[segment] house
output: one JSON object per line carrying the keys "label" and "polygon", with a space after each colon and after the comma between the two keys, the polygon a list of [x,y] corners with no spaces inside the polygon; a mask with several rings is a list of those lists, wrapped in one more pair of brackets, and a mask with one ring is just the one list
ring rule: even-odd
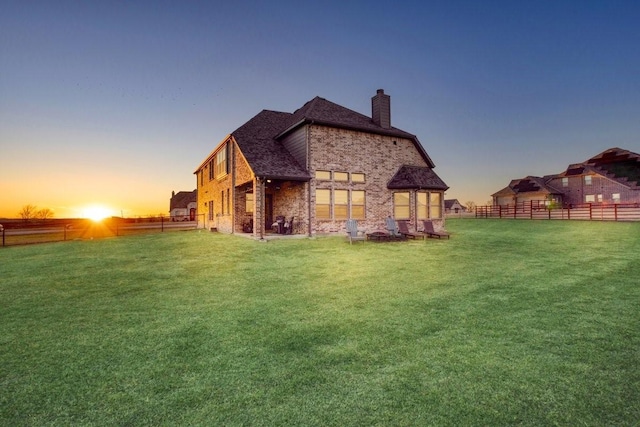
{"label": "house", "polygon": [[459,199],[447,199],[444,201],[445,205],[445,213],[449,214],[452,213],[456,213],[454,214],[465,212],[467,208],[463,206],[458,200]]}
{"label": "house", "polygon": [[583,162],[569,165],[566,170],[558,174],[541,177],[529,176],[525,178],[512,180],[508,186],[492,195],[494,205],[512,205],[524,202],[538,201],[554,202],[566,207],[589,203],[608,204],[640,203],[640,155],[624,149],[616,148],[611,148]]}
{"label": "house", "polygon": [[172,196],[170,200],[170,216],[172,221],[196,221],[197,201],[197,190],[191,191],[181,191],[177,193],[172,190]]}
{"label": "house", "polygon": [[250,232],[258,239],[273,229],[283,233],[283,226],[272,228],[284,223],[287,232],[306,235],[344,231],[346,219],[357,219],[360,227],[370,230],[383,229],[387,216],[410,220],[414,225],[423,219],[432,218],[438,223],[444,221],[444,191],[449,188],[433,171],[435,165],[415,135],[391,126],[390,98],[381,88],[372,99],[372,116],[366,116],[317,96],[292,113],[263,110],[223,139],[194,171],[197,178],[198,212],[204,213],[205,227],[228,233]]}

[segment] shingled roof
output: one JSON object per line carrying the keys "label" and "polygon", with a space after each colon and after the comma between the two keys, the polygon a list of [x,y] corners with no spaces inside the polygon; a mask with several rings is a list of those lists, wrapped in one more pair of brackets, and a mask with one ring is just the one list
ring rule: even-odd
{"label": "shingled roof", "polygon": [[177,193],[172,194],[170,201],[170,210],[177,208],[187,208],[190,203],[197,201],[197,189],[192,191],[180,191]]}
{"label": "shingled roof", "polygon": [[611,148],[586,161],[585,164],[592,166],[606,176],[616,181],[629,186],[634,186],[638,187],[640,184],[640,154],[635,153],[627,150],[621,149],[617,148]]}
{"label": "shingled roof", "polygon": [[[430,168],[436,167],[414,134],[392,127],[384,128],[373,122],[372,118],[336,104],[320,97],[315,97],[293,113],[264,110],[234,131],[230,135],[237,144],[256,176],[273,179],[294,180],[305,181],[311,179],[309,172],[305,169],[304,165],[300,165],[280,141],[285,136],[299,127],[308,124],[321,125],[407,139],[411,140],[422,157]],[[414,177],[418,183],[426,179],[430,182],[434,179],[425,172],[421,177]],[[204,167],[217,150],[214,150],[206,160],[199,166],[198,170]],[[445,184],[431,171],[430,175],[437,177],[440,187],[446,188]]]}
{"label": "shingled roof", "polygon": [[400,168],[392,178],[387,185],[387,189],[422,189],[445,190],[449,188],[429,167],[424,167],[403,165]]}
{"label": "shingled roof", "polygon": [[519,179],[515,179],[510,182],[508,187],[506,187],[492,195],[492,197],[503,196],[511,194],[536,193],[557,194],[562,194],[562,192],[547,183],[548,177],[527,176],[527,177]]}
{"label": "shingled roof", "polygon": [[309,174],[294,158],[275,137],[285,128],[292,118],[290,113],[263,110],[231,134],[251,167],[256,176],[278,179],[295,180],[307,180],[311,178]]}

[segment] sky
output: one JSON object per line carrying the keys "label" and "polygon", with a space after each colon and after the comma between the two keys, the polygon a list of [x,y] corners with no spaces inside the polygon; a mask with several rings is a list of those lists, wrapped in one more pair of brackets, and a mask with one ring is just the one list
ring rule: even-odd
{"label": "sky", "polygon": [[584,161],[613,146],[640,153],[640,1],[490,1],[286,1],[58,1],[0,0],[0,217],[17,217],[21,208],[29,204],[53,210],[55,217],[79,217],[90,206],[102,206],[114,215],[168,215],[171,192],[196,189],[194,170],[220,141],[263,109],[292,112],[317,95],[368,116],[371,112],[371,98],[379,88],[391,96],[392,126],[416,135],[436,165],[435,171],[450,187],[444,197],[484,204],[513,178],[560,173],[570,164]]}

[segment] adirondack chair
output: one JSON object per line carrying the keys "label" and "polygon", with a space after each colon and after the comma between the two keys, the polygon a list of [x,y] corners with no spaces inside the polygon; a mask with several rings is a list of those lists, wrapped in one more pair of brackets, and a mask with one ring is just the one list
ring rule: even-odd
{"label": "adirondack chair", "polygon": [[357,221],[354,219],[349,219],[346,223],[347,236],[351,245],[355,241],[366,241],[366,236],[364,231],[358,230]]}
{"label": "adirondack chair", "polygon": [[399,233],[405,237],[414,239],[416,238],[420,238],[424,239],[425,238],[425,234],[416,232],[411,232],[408,228],[408,224],[406,220],[398,220],[397,223],[398,223]]}
{"label": "adirondack chair", "polygon": [[423,222],[424,228],[423,233],[428,237],[436,237],[440,238],[445,237],[449,240],[450,235],[449,233],[443,230],[444,231],[435,231],[433,224],[433,222],[429,220],[424,220]]}
{"label": "adirondack chair", "polygon": [[403,236],[398,232],[398,228],[396,222],[393,218],[389,216],[386,220],[386,229],[389,233],[390,236],[394,238],[400,238]]}

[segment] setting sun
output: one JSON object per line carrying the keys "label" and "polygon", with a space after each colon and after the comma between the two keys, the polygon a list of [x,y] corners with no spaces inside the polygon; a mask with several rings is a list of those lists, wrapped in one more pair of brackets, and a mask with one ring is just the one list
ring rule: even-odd
{"label": "setting sun", "polygon": [[108,217],[112,214],[110,209],[103,206],[97,205],[93,205],[87,207],[83,209],[82,214],[83,217],[98,222]]}

